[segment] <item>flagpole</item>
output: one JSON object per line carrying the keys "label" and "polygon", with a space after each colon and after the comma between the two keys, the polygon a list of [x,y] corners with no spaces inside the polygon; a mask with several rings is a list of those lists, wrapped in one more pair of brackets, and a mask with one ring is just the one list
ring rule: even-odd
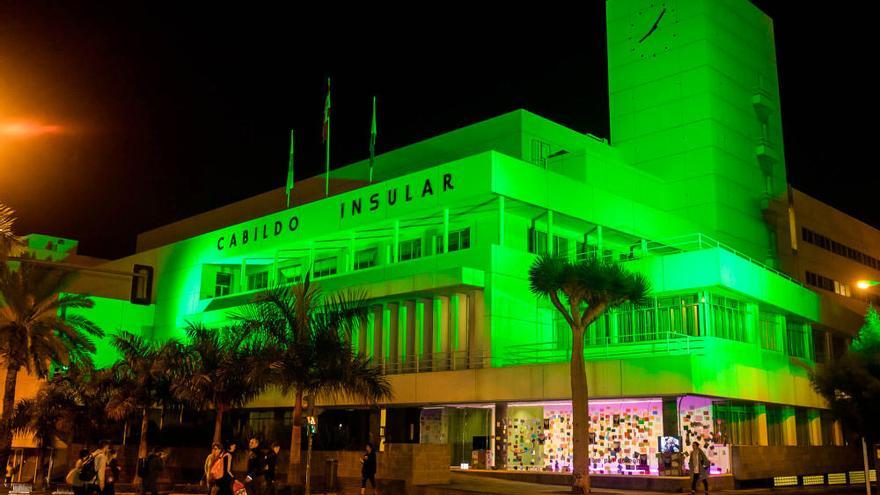
{"label": "flagpole", "polygon": [[370,147],[369,174],[369,184],[373,183],[373,169],[375,153],[375,143],[377,134],[376,113],[376,97],[373,95],[372,120],[371,124]]}
{"label": "flagpole", "polygon": [[327,97],[325,113],[326,111],[326,138],[325,161],[325,197],[329,197],[330,160],[330,97],[330,78],[328,77]]}
{"label": "flagpole", "polygon": [[286,186],[286,208],[290,208],[290,203],[291,193],[294,187],[294,145],[295,141],[294,136],[294,130],[291,128],[290,135],[289,164]]}

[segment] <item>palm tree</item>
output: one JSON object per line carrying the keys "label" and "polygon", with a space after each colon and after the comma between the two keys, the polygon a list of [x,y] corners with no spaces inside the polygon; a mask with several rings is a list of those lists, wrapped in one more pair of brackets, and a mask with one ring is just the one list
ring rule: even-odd
{"label": "palm tree", "polygon": [[149,410],[158,405],[168,405],[176,403],[171,391],[173,363],[169,363],[168,356],[173,355],[178,345],[175,340],[162,344],[154,344],[137,335],[124,331],[112,336],[111,342],[121,356],[99,382],[96,387],[103,388],[107,400],[105,410],[108,417],[117,421],[140,415],[141,422],[138,458],[146,458],[148,449]]}
{"label": "palm tree", "polygon": [[11,448],[12,440],[11,421],[14,409],[17,375],[22,368],[41,378],[45,377],[52,363],[66,365],[85,358],[96,349],[90,337],[102,337],[103,333],[98,326],[76,311],[93,307],[93,301],[85,295],[61,294],[71,281],[73,272],[37,265],[23,260],[14,271],[6,263],[0,263],[0,358],[4,362],[6,370],[2,415],[0,415],[0,466],[6,465]]}
{"label": "palm tree", "polygon": [[[300,461],[300,443],[304,397],[311,397],[310,406],[314,407],[314,399],[319,396],[332,398],[346,396],[374,403],[391,397],[391,386],[378,368],[372,366],[371,360],[358,355],[351,346],[351,332],[356,325],[365,323],[368,312],[366,294],[351,292],[325,297],[317,286],[312,284],[308,273],[303,283],[297,285],[276,287],[265,292],[240,317],[245,324],[260,328],[269,340],[272,351],[270,358],[271,380],[285,394],[294,393],[294,406],[288,483],[298,483],[296,466]],[[306,476],[308,481],[308,462]]]}
{"label": "palm tree", "polygon": [[14,210],[0,202],[0,260],[4,260],[7,256],[16,254],[17,249],[22,246],[22,240],[14,234],[13,226],[15,221]]}
{"label": "palm tree", "polygon": [[43,481],[49,476],[42,473],[46,451],[52,444],[53,439],[72,433],[75,424],[83,419],[83,409],[77,402],[74,391],[62,380],[51,380],[42,384],[35,397],[18,401],[15,407],[12,419],[12,429],[14,433],[33,435],[38,453],[34,482],[34,488],[39,489],[43,487]]}
{"label": "palm tree", "polygon": [[198,409],[212,408],[215,412],[214,442],[220,442],[224,413],[230,409],[242,406],[259,395],[266,388],[266,379],[255,371],[262,367],[257,364],[262,358],[261,344],[258,340],[252,339],[248,328],[241,325],[236,325],[215,329],[209,328],[200,323],[189,323],[186,329],[187,342],[177,348],[176,367],[177,371],[172,387],[174,394],[182,401]]}
{"label": "palm tree", "polygon": [[589,392],[584,357],[585,334],[587,327],[599,318],[605,311],[626,302],[636,305],[644,303],[649,289],[648,281],[641,275],[629,272],[619,265],[594,258],[576,262],[571,262],[562,258],[543,255],[534,262],[529,271],[530,290],[539,297],[547,297],[569,325],[572,332],[572,346],[570,376],[572,400],[573,446],[573,491],[579,493],[590,493],[589,462]]}

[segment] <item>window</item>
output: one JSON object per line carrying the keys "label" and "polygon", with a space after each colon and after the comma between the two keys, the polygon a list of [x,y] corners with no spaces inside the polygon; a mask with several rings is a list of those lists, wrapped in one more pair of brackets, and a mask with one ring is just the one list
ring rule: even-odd
{"label": "window", "polygon": [[298,264],[287,266],[279,269],[279,280],[285,284],[296,284],[302,282],[303,274],[302,265]]}
{"label": "window", "polygon": [[597,257],[598,250],[597,246],[591,245],[586,242],[577,241],[576,246],[576,261],[583,261]]}
{"label": "window", "polygon": [[761,344],[762,348],[774,351],[778,351],[778,338],[781,328],[781,317],[774,313],[759,311],[759,331]]}
{"label": "window", "polygon": [[215,279],[215,286],[214,297],[221,297],[229,295],[231,293],[233,277],[231,273],[227,273],[217,272]]}
{"label": "window", "polygon": [[727,339],[747,342],[746,323],[746,309],[744,304],[737,300],[722,296],[712,295],[712,310],[714,325],[715,336]]}
{"label": "window", "polygon": [[354,269],[359,270],[377,266],[378,249],[374,247],[372,248],[366,249],[356,252],[354,262]]}
{"label": "window", "polygon": [[531,152],[530,161],[539,166],[546,168],[547,163],[547,159],[551,153],[551,149],[549,144],[537,139],[531,139]]}
{"label": "window", "polygon": [[449,242],[448,251],[451,252],[469,248],[470,246],[470,228],[466,228],[449,233]]}
{"label": "window", "polygon": [[757,430],[756,417],[753,404],[747,403],[723,402],[713,404],[713,417],[716,421],[717,432],[722,436],[723,442],[733,445],[757,445]]}
{"label": "window", "polygon": [[835,293],[842,296],[848,297],[852,297],[852,293],[851,288],[848,284],[844,284],[837,281],[806,270],[805,274],[806,284]]}
{"label": "window", "polygon": [[264,289],[268,286],[268,272],[264,271],[256,273],[250,274],[247,277],[247,290],[250,291]]}
{"label": "window", "polygon": [[851,247],[830,239],[805,227],[801,227],[802,239],[806,242],[832,252],[840,256],[845,257],[874,269],[880,269],[880,260]]}
{"label": "window", "polygon": [[834,426],[834,417],[830,411],[820,411],[820,424],[822,435],[822,445],[831,446],[836,444]]}
{"label": "window", "polygon": [[149,305],[151,301],[151,297],[153,276],[153,267],[145,265],[135,264],[133,268],[134,275],[132,279],[130,298],[131,303],[136,304]]}
{"label": "window", "polygon": [[814,361],[817,363],[825,363],[828,359],[828,350],[827,345],[826,332],[820,329],[813,328],[812,331],[813,351]]}
{"label": "window", "polygon": [[806,408],[796,408],[795,411],[796,435],[797,446],[811,446],[809,426],[809,419]]}
{"label": "window", "polygon": [[413,240],[401,241],[399,244],[398,261],[405,261],[420,258],[422,254],[421,245],[421,239],[411,239]]}
{"label": "window", "polygon": [[534,228],[529,228],[529,236],[528,251],[531,253],[541,255],[547,253],[547,242],[548,240],[546,232],[542,232]]}
{"label": "window", "polygon": [[767,405],[766,408],[766,417],[768,440],[768,445],[775,446],[784,445],[784,427],[783,429],[784,417],[783,409],[781,406]]}
{"label": "window", "polygon": [[846,352],[848,346],[846,338],[838,335],[832,334],[831,337],[831,356],[835,361],[841,358]]}
{"label": "window", "polygon": [[[449,232],[449,244],[447,252],[451,252],[469,248],[470,246],[470,228],[461,229]],[[443,251],[443,238],[442,234],[435,237],[435,254],[441,254]]]}
{"label": "window", "polygon": [[786,353],[790,356],[807,359],[808,357],[806,351],[806,331],[807,327],[801,323],[788,323],[786,330]]}
{"label": "window", "polygon": [[337,257],[334,256],[317,260],[314,265],[314,277],[315,279],[337,274]]}
{"label": "window", "polygon": [[553,255],[561,257],[568,258],[568,253],[569,239],[555,235],[553,237]]}

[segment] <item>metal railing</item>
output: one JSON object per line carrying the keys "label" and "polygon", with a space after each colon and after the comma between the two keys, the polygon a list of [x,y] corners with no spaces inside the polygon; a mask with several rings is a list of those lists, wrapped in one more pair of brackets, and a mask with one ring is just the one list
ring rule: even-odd
{"label": "metal railing", "polygon": [[[586,344],[583,351],[586,360],[645,357],[659,354],[668,355],[699,354],[705,349],[705,338],[692,336],[676,332],[660,332],[644,334],[632,334],[623,336],[594,339]],[[571,347],[558,342],[552,341],[509,346],[504,349],[502,366],[563,362],[570,361]]]}
{"label": "metal railing", "polygon": [[394,374],[417,373],[487,368],[491,366],[491,358],[489,350],[477,349],[469,350],[417,354],[398,358],[376,361],[376,366],[381,369],[383,374]]}
{"label": "metal railing", "polygon": [[747,261],[772,272],[800,286],[805,286],[802,282],[783,272],[767,265],[713,238],[701,233],[695,233],[649,241],[645,243],[647,247],[645,253],[640,249],[634,249],[632,256],[621,254],[618,261],[623,262],[632,261],[643,258],[645,254],[666,255],[715,248],[721,248]]}

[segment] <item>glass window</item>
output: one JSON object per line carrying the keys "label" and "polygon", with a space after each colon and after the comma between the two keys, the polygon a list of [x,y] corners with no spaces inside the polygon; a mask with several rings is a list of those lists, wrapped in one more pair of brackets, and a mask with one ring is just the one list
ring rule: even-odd
{"label": "glass window", "polygon": [[759,331],[761,344],[762,348],[774,351],[778,351],[778,338],[781,328],[781,317],[774,313],[759,311]]}
{"label": "glass window", "polygon": [[279,280],[285,284],[296,284],[302,282],[303,274],[302,265],[296,264],[279,268]]}
{"label": "glass window", "polygon": [[568,251],[569,241],[567,238],[555,235],[554,234],[553,245],[553,255],[561,257],[568,258]]}
{"label": "glass window", "polygon": [[214,297],[220,297],[228,295],[231,293],[233,276],[229,273],[217,272],[215,279],[215,290]]}
{"label": "glass window", "polygon": [[597,246],[591,245],[586,242],[578,241],[576,244],[576,261],[582,261],[593,258],[597,257],[598,250]]}
{"label": "glass window", "polygon": [[314,277],[315,279],[337,274],[337,257],[333,257],[323,258],[316,261],[314,265]]}
{"label": "glass window", "polygon": [[768,405],[766,407],[766,416],[768,439],[768,445],[775,446],[784,445],[783,421],[784,422],[783,410],[782,406]]}
{"label": "glass window", "polygon": [[725,402],[713,403],[713,417],[716,422],[717,432],[722,436],[723,442],[733,445],[757,445],[757,426],[754,405],[749,403]]}
{"label": "glass window", "polygon": [[828,354],[826,336],[826,332],[820,329],[813,328],[812,331],[813,351],[814,361],[817,363],[825,363],[828,359]]}
{"label": "glass window", "polygon": [[547,232],[542,232],[534,228],[529,228],[529,240],[528,249],[530,253],[541,255],[547,253]]}
{"label": "glass window", "polygon": [[746,313],[745,304],[735,299],[716,295],[712,295],[712,310],[715,336],[727,339],[747,342],[746,321]]}
{"label": "glass window", "polygon": [[377,266],[378,250],[375,246],[372,248],[356,251],[354,263],[354,269],[359,270]]}
{"label": "glass window", "polygon": [[806,327],[803,323],[789,322],[786,328],[786,353],[790,356],[804,358],[804,359],[808,358],[806,351]]}
{"label": "glass window", "polygon": [[802,408],[796,408],[795,411],[796,433],[797,446],[811,446],[809,427],[809,420],[806,409]]}
{"label": "glass window", "polygon": [[401,241],[399,244],[399,248],[398,257],[399,261],[405,261],[420,258],[422,254],[421,247],[421,239],[413,239],[411,240]]}
{"label": "glass window", "polygon": [[252,273],[247,276],[247,289],[248,291],[265,289],[268,285],[268,272],[262,271],[263,272]]}
{"label": "glass window", "polygon": [[[469,248],[470,246],[470,228],[466,228],[449,233],[449,242],[448,251],[451,252]],[[442,249],[442,242],[441,244],[441,251]]]}

